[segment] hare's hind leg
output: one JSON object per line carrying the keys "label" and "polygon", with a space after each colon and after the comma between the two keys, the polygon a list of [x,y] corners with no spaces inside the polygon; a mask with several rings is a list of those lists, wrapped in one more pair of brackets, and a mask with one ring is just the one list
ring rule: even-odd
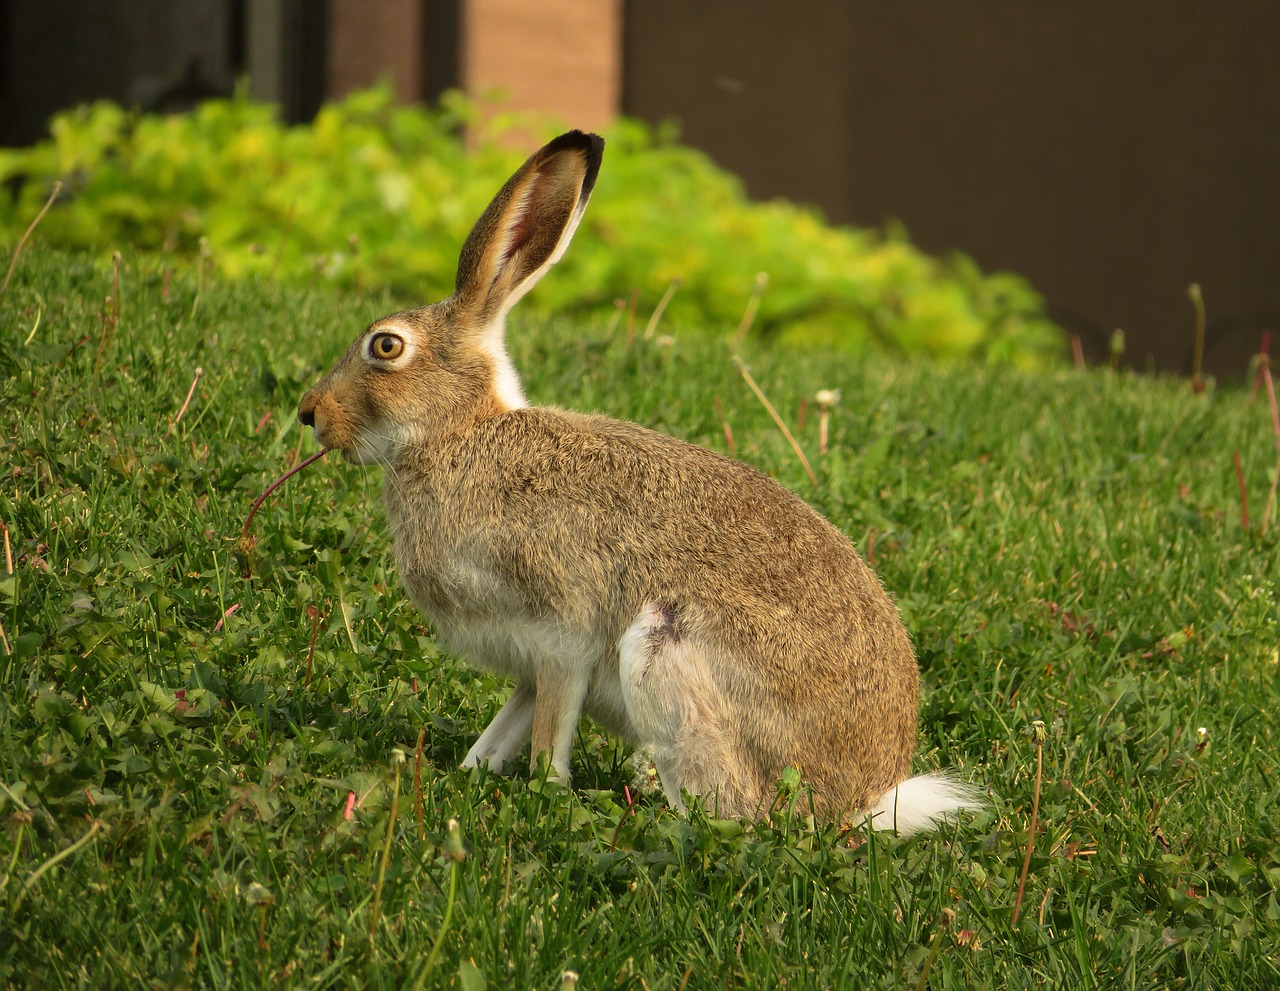
{"label": "hare's hind leg", "polygon": [[713,682],[704,654],[682,625],[678,608],[667,603],[651,603],[644,608],[620,640],[620,678],[624,704],[641,742],[653,748],[655,764],[667,798],[673,807],[683,811],[682,790],[704,797],[708,807],[732,814],[741,814],[754,799],[748,785],[750,778],[729,741],[726,731],[727,708],[720,688]]}
{"label": "hare's hind leg", "polygon": [[531,771],[537,772],[542,755],[546,754],[551,774],[567,784],[570,779],[570,755],[589,684],[589,673],[567,666],[548,662],[540,665],[536,674],[536,700],[531,729]]}
{"label": "hare's hind leg", "polygon": [[470,768],[488,764],[494,771],[501,771],[504,765],[530,741],[535,705],[535,690],[533,685],[519,682],[508,700],[474,744],[462,761],[462,768]]}

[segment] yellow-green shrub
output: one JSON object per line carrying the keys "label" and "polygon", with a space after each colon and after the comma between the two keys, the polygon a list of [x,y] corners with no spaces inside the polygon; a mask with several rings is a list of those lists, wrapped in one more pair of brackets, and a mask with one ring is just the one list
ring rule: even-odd
{"label": "yellow-green shrub", "polygon": [[[0,151],[0,175],[15,192],[0,203],[0,233],[12,242],[36,213],[57,178],[65,191],[40,226],[40,236],[63,245],[110,251],[126,245],[190,260],[203,248],[230,278],[265,272],[287,280],[327,279],[342,285],[386,286],[413,299],[437,299],[451,291],[458,247],[490,196],[523,157],[488,139],[465,144],[458,135],[470,109],[455,96],[433,109],[397,107],[385,86],[325,106],[311,125],[284,127],[271,107],[240,98],[207,102],[189,114],[164,117],[132,113],[105,102],[56,115],[49,139],[29,149]],[[902,233],[829,226],[815,211],[783,201],[751,203],[736,178],[660,131],[626,118],[611,128],[605,168],[581,235],[557,272],[524,304],[531,309],[560,312],[603,308],[639,289],[643,307],[651,306],[674,278],[682,281],[668,312],[668,325],[731,332],[738,324],[759,272],[770,276],[753,332],[793,343],[820,342],[854,350],[877,346],[949,357],[976,356],[1029,364],[1061,353],[1061,334],[1044,316],[1041,299],[1021,277],[984,274],[963,255],[943,260],[919,252]]]}

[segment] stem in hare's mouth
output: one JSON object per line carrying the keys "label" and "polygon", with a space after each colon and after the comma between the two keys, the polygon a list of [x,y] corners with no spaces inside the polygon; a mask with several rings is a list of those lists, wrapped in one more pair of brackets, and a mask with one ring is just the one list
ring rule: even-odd
{"label": "stem in hare's mouth", "polygon": [[296,465],[272,483],[258,498],[254,503],[245,522],[242,534],[242,541],[248,538],[252,520],[266,499],[280,486],[291,477],[329,453],[330,448],[325,448]]}

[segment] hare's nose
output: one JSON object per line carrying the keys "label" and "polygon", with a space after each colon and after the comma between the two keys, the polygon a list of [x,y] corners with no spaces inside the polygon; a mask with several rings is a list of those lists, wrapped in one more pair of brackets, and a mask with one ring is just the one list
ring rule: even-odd
{"label": "hare's nose", "polygon": [[305,426],[314,428],[315,424],[315,413],[317,404],[315,397],[314,390],[309,390],[302,398],[299,404],[298,413],[298,417],[301,423]]}

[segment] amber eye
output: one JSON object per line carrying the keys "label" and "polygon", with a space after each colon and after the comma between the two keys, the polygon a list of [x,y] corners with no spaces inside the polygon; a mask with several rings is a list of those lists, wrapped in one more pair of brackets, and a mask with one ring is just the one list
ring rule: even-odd
{"label": "amber eye", "polygon": [[374,335],[369,341],[369,353],[372,357],[382,360],[392,360],[399,357],[404,352],[405,346],[403,339],[395,334],[383,332]]}

